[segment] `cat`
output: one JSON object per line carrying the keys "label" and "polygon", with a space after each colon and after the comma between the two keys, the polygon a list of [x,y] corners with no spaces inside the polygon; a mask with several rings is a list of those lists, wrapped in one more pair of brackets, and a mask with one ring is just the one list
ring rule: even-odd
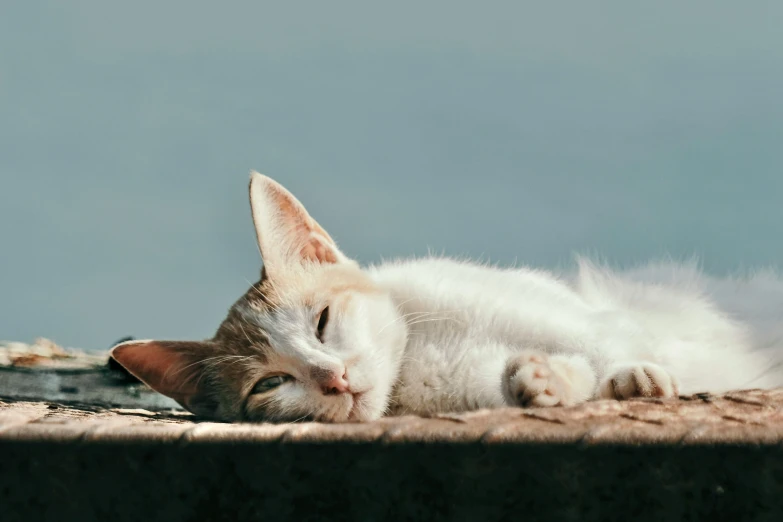
{"label": "cat", "polygon": [[[200,416],[225,421],[287,422],[305,420],[328,422],[370,421],[386,415],[416,414],[422,415],[511,406],[530,407],[570,406],[593,399],[668,398],[699,392],[722,392],[739,388],[780,386],[783,381],[776,368],[782,333],[778,325],[783,284],[773,273],[762,273],[748,280],[710,279],[693,264],[661,263],[619,273],[579,258],[575,275],[522,268],[504,269],[445,258],[429,258],[384,263],[364,269],[347,257],[298,200],[278,182],[251,171],[250,196],[252,215],[263,263],[260,279],[231,308],[212,339],[204,341],[128,341],[115,346],[110,355],[138,379]],[[717,304],[721,300],[731,304],[722,310]]]}

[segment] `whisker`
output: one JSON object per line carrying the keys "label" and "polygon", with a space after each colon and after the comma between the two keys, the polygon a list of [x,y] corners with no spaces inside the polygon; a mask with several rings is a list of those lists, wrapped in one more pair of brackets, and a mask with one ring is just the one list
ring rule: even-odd
{"label": "whisker", "polygon": [[238,324],[239,328],[242,332],[244,336],[247,340],[251,347],[254,343],[251,340],[244,328],[241,321],[240,321],[236,324]]}
{"label": "whisker", "polygon": [[412,312],[399,316],[379,330],[376,335],[379,335],[383,330],[399,321],[407,318],[412,316],[416,316],[411,323],[405,322],[409,326],[415,323],[416,320],[441,313],[445,313],[458,312],[456,309],[452,311],[432,311]]}
{"label": "whisker", "polygon": [[413,312],[399,316],[388,323],[378,331],[376,335],[378,335],[384,331],[388,327],[408,317],[415,315],[420,316],[424,314],[425,317],[428,314],[433,314],[437,312]]}
{"label": "whisker", "polygon": [[[252,283],[245,278],[245,280],[251,288],[252,291],[268,306],[274,311],[279,311],[280,307],[271,300],[258,288]],[[275,287],[273,282],[269,280],[269,284],[272,288],[276,295],[275,297],[279,297],[278,293]]]}
{"label": "whisker", "polygon": [[459,324],[466,324],[461,321],[454,318],[446,317],[441,318],[435,318],[416,320],[408,324],[409,327],[412,326],[423,323],[431,322],[444,321],[451,321],[455,322]]}

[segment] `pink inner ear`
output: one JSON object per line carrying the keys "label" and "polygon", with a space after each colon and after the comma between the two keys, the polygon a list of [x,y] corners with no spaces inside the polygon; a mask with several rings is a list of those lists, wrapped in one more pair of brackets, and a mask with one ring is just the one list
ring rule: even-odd
{"label": "pink inner ear", "polygon": [[132,374],[157,391],[181,402],[197,393],[196,377],[199,365],[191,366],[192,360],[182,353],[179,343],[149,341],[142,343],[130,343],[117,346],[112,351],[111,356]]}
{"label": "pink inner ear", "polygon": [[282,186],[270,179],[255,173],[251,177],[250,192],[251,204],[258,242],[265,265],[270,266],[307,262],[336,264],[345,259],[330,236],[308,213],[302,204]]}
{"label": "pink inner ear", "polygon": [[324,244],[318,237],[311,233],[311,237],[300,250],[300,254],[303,259],[321,263],[337,263],[337,258],[332,248]]}
{"label": "pink inner ear", "polygon": [[293,228],[298,239],[302,244],[299,253],[302,259],[320,263],[337,263],[338,259],[335,253],[335,246],[333,241],[326,231],[313,219],[309,215],[297,200],[287,193],[278,191],[276,195],[276,202],[284,217],[294,224]]}

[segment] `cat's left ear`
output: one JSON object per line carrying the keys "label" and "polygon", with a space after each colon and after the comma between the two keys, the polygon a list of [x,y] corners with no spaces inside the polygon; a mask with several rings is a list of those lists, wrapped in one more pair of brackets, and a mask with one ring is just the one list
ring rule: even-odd
{"label": "cat's left ear", "polygon": [[281,185],[270,178],[253,171],[250,182],[250,199],[254,223],[259,247],[267,274],[274,275],[278,270],[299,266],[306,263],[329,264],[352,262],[338,249],[336,244],[326,231],[312,218],[301,203]]}
{"label": "cat's left ear", "polygon": [[206,382],[203,378],[204,362],[213,351],[213,347],[206,342],[170,341],[130,341],[114,346],[109,355],[133,375],[156,391],[171,398],[196,415],[213,418],[217,417],[218,403],[206,388]]}

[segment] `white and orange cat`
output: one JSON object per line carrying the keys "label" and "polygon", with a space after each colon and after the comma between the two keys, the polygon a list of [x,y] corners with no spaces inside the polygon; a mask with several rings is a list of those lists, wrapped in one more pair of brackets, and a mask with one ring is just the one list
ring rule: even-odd
{"label": "white and orange cat", "polygon": [[270,178],[254,172],[250,184],[250,202],[264,267],[261,278],[232,307],[213,339],[205,341],[133,341],[115,346],[111,355],[136,377],[198,415],[229,421],[291,421],[307,419],[329,422],[364,421],[402,413],[427,414],[483,408],[571,405],[597,398],[623,399],[639,396],[676,397],[678,393],[719,392],[739,388],[780,386],[783,379],[776,365],[782,352],[783,284],[774,274],[764,273],[742,280],[716,280],[701,274],[694,266],[664,263],[624,272],[613,272],[580,260],[578,273],[569,277],[532,269],[504,269],[439,258],[392,262],[364,269],[344,255],[292,194]]}

